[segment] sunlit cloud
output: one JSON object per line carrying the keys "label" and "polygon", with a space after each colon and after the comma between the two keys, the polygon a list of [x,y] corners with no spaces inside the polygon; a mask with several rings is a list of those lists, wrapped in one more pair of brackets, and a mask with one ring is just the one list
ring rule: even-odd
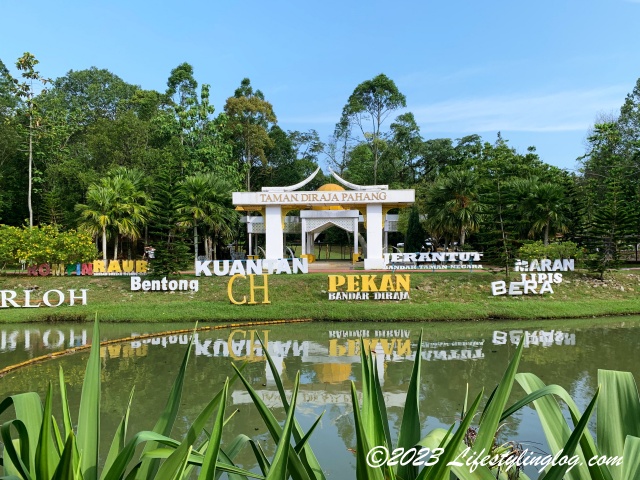
{"label": "sunlit cloud", "polygon": [[420,106],[411,109],[422,128],[426,130],[449,132],[525,131],[532,132],[584,131],[592,125],[598,113],[618,110],[623,102],[628,89],[625,84],[596,89],[571,90],[552,93],[541,93],[467,98],[444,101]]}

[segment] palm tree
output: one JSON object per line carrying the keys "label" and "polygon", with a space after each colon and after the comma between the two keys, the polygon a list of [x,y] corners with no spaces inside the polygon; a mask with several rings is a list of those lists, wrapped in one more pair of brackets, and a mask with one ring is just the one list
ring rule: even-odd
{"label": "palm tree", "polygon": [[[178,212],[183,215],[184,220],[180,223],[184,226],[193,228],[195,256],[196,262],[198,257],[198,226],[202,225],[208,233],[213,233],[215,239],[222,237],[227,237],[232,234],[231,225],[235,217],[235,212],[231,209],[230,187],[227,183],[210,173],[205,174],[201,173],[186,177],[180,184],[180,189],[178,205]],[[213,246],[209,235],[205,235],[205,255],[210,257]]]}
{"label": "palm tree", "polygon": [[114,245],[114,260],[117,260],[119,234],[128,237],[133,241],[140,239],[141,233],[140,228],[146,224],[151,214],[151,200],[149,196],[136,185],[136,177],[129,178],[126,173],[122,173],[107,179],[116,193],[116,197],[115,214],[113,224],[116,231]]}
{"label": "palm tree", "polygon": [[140,227],[146,223],[150,216],[152,202],[147,194],[140,188],[141,182],[141,176],[136,170],[116,169],[112,174],[104,178],[98,183],[91,185],[87,192],[87,204],[76,204],[76,209],[81,215],[81,227],[96,235],[101,232],[102,240],[103,260],[107,261],[107,233],[114,234],[114,260],[117,259],[118,252],[119,236],[122,235],[130,238],[134,241],[140,237]]}
{"label": "palm tree", "polygon": [[562,185],[550,182],[541,182],[536,176],[528,179],[518,179],[511,184],[515,197],[515,204],[521,211],[522,216],[529,228],[528,236],[533,237],[536,233],[543,232],[543,242],[546,247],[549,241],[550,232],[552,228],[556,231],[567,232],[566,199],[565,190]]}
{"label": "palm tree", "polygon": [[89,187],[87,193],[87,204],[77,204],[75,208],[80,214],[81,219],[80,223],[80,227],[88,231],[93,235],[102,234],[102,247],[103,259],[106,263],[107,257],[107,229],[113,225],[117,195],[111,185],[104,184],[94,184]]}
{"label": "palm tree", "polygon": [[233,210],[231,202],[230,187],[224,182],[218,180],[212,189],[213,197],[215,208],[211,210],[208,226],[208,233],[212,233],[212,237],[208,235],[205,238],[205,245],[207,258],[217,259],[216,246],[219,239],[229,240],[233,235],[233,226],[237,217],[235,210]]}
{"label": "palm tree", "polygon": [[427,196],[425,204],[425,209],[427,216],[426,225],[428,230],[436,235],[458,237],[461,246],[465,244],[467,234],[478,230],[482,217],[483,205],[479,199],[478,178],[476,172],[464,170],[452,170],[434,182],[427,190]]}

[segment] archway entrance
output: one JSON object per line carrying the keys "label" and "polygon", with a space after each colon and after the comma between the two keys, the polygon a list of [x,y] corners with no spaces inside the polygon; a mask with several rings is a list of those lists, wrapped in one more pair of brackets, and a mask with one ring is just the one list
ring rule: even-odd
{"label": "archway entrance", "polygon": [[358,255],[358,236],[359,210],[325,211],[304,210],[300,212],[301,224],[302,246],[302,255],[314,256],[314,242],[318,235],[333,226],[339,227],[347,232],[351,233],[353,240],[353,258],[355,259]]}
{"label": "archway entrance", "polygon": [[[263,187],[262,192],[233,192],[233,201],[237,210],[260,212],[261,217],[245,217],[249,233],[265,233],[265,258],[277,260],[284,257],[284,232],[290,233],[296,222],[286,214],[293,210],[300,210],[299,222],[303,255],[313,261],[313,249],[314,236],[330,226],[335,225],[353,234],[354,252],[359,252],[359,242],[363,247],[365,269],[381,269],[385,266],[383,257],[386,235],[392,222],[387,222],[387,215],[390,210],[404,207],[414,204],[415,190],[389,190],[387,185],[367,186],[355,185],[344,180],[332,171],[331,174],[341,185],[331,183],[322,186],[316,191],[298,191],[320,172],[320,168],[304,181],[290,187]],[[359,233],[359,223],[362,223],[366,232],[366,241]]]}

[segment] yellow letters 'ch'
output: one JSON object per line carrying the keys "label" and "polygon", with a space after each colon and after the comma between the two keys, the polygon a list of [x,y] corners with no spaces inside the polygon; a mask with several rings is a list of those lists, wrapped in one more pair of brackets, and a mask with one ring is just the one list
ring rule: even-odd
{"label": "yellow letters 'ch'", "polygon": [[[263,280],[263,286],[255,286],[255,277],[259,275],[248,275],[249,279],[250,295],[250,300],[248,303],[250,305],[259,303],[255,301],[255,290],[263,290],[263,299],[262,304],[270,304],[268,292],[268,274],[262,274]],[[230,302],[237,305],[241,305],[247,303],[246,294],[244,295],[240,301],[236,300],[233,295],[233,283],[238,278],[246,279],[246,276],[242,274],[236,274],[229,279],[227,291]]]}

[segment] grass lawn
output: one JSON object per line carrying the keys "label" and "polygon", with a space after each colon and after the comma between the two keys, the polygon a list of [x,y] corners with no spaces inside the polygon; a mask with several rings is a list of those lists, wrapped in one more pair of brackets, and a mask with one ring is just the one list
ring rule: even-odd
{"label": "grass lawn", "polygon": [[[409,301],[328,301],[327,296],[327,274],[319,273],[304,275],[269,275],[269,305],[232,305],[227,296],[228,277],[196,277],[187,275],[182,278],[199,280],[199,292],[131,292],[129,277],[33,277],[11,275],[0,277],[0,290],[16,290],[20,299],[23,289],[35,288],[32,303],[39,301],[43,292],[49,290],[88,289],[86,306],[47,308],[0,308],[0,323],[40,321],[83,321],[92,319],[96,312],[102,321],[122,322],[220,321],[310,318],[314,320],[343,321],[446,321],[463,320],[572,318],[611,315],[640,314],[640,272],[622,271],[608,274],[603,283],[582,272],[565,272],[563,284],[553,285],[554,294],[512,297],[491,295],[490,282],[502,279],[500,275],[488,272],[447,271],[431,273],[411,273],[411,291]],[[248,294],[248,280],[237,279],[233,294],[238,298]],[[258,291],[257,300],[262,298]]]}

